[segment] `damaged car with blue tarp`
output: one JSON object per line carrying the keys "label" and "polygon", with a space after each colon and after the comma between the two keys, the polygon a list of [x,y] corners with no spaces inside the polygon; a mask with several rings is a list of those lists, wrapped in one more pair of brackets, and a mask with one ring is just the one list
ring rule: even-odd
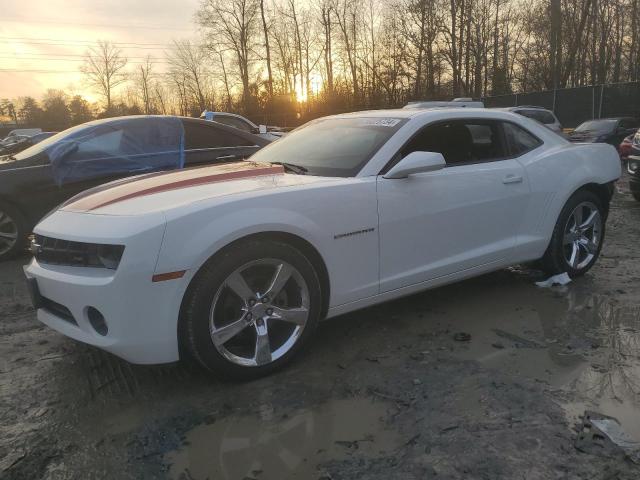
{"label": "damaged car with blue tarp", "polygon": [[9,258],[23,249],[28,235],[35,224],[52,209],[81,192],[122,178],[217,163],[223,163],[245,159],[270,142],[256,135],[227,126],[194,118],[167,116],[129,116],[92,121],[63,131],[19,153],[0,157],[0,261]]}

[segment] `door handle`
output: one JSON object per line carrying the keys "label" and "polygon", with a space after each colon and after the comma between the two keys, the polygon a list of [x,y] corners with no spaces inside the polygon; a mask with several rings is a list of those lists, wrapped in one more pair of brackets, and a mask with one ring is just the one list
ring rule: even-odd
{"label": "door handle", "polygon": [[503,184],[509,184],[520,183],[523,181],[523,177],[519,175],[511,174],[505,176],[502,180]]}

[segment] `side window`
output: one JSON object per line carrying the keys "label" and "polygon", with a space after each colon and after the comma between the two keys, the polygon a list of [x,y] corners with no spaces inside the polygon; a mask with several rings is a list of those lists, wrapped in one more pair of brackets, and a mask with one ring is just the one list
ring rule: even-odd
{"label": "side window", "polygon": [[540,113],[540,120],[542,123],[547,125],[556,123],[555,122],[555,118],[551,113],[547,111],[541,110]]}
{"label": "side window", "polygon": [[225,131],[212,125],[193,124],[185,123],[185,149],[188,150],[198,149],[219,148],[245,146],[250,146],[254,144],[250,141],[240,136]]}
{"label": "side window", "polygon": [[531,110],[516,110],[515,113],[532,119],[540,121],[538,119],[537,117],[536,119],[535,112]]}
{"label": "side window", "polygon": [[214,121],[248,132],[251,132],[251,128],[249,124],[235,117],[224,116],[219,114],[218,116],[214,117]]}
{"label": "side window", "polygon": [[522,127],[512,123],[504,122],[503,126],[505,137],[509,146],[511,156],[519,156],[538,147],[542,142]]}
{"label": "side window", "polygon": [[78,143],[78,147],[75,153],[68,158],[77,158],[85,160],[88,159],[115,156],[120,152],[120,148],[123,135],[123,130],[110,128],[105,130],[104,132]]}
{"label": "side window", "polygon": [[448,165],[483,162],[499,160],[508,156],[499,127],[498,122],[482,120],[458,120],[428,126],[418,133],[402,151],[401,156],[403,157],[414,151],[427,151],[441,153]]}
{"label": "side window", "polygon": [[532,110],[520,110],[515,113],[517,113],[524,116],[535,120],[541,123],[549,125],[555,123],[554,117],[547,111],[540,109]]}

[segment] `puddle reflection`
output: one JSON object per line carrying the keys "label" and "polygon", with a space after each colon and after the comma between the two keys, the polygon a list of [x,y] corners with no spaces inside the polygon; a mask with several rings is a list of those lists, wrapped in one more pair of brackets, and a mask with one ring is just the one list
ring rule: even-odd
{"label": "puddle reflection", "polygon": [[386,404],[363,398],[333,400],[314,409],[302,409],[291,415],[279,416],[271,405],[262,405],[256,415],[226,417],[209,425],[200,425],[187,433],[184,446],[168,455],[166,460],[171,466],[169,472],[171,479],[216,479],[233,480],[247,478],[257,478],[261,480],[295,478],[316,478],[319,472],[318,466],[326,462],[339,460],[351,455],[379,457],[392,451],[398,443],[396,433],[385,428]]}
{"label": "puddle reflection", "polygon": [[545,381],[554,389],[564,392],[566,399],[565,408],[572,419],[577,418],[587,408],[618,418],[626,429],[635,439],[640,440],[640,307],[615,304],[609,297],[591,294],[577,284],[561,289],[532,291],[528,285],[514,286],[508,300],[491,305],[491,311],[483,312],[481,322],[475,315],[475,322],[460,322],[453,313],[448,320],[455,329],[468,328],[476,341],[456,354],[462,357],[475,359],[489,367],[506,371],[514,375]]}

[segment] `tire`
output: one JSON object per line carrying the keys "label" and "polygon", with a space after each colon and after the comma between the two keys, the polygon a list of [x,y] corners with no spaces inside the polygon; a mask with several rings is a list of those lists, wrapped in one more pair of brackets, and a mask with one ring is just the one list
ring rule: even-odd
{"label": "tire", "polygon": [[180,321],[180,338],[183,349],[207,369],[220,377],[236,380],[247,380],[267,375],[286,365],[310,340],[319,320],[322,303],[320,282],[314,266],[300,251],[288,244],[277,241],[250,240],[233,245],[212,257],[197,274],[185,295]]}
{"label": "tire", "polygon": [[[598,258],[602,247],[605,234],[605,223],[607,216],[607,211],[600,198],[593,193],[586,190],[580,190],[569,199],[563,208],[555,225],[550,243],[545,254],[539,264],[545,272],[551,275],[565,272],[572,278],[584,275],[594,265]],[[593,211],[598,211],[591,226],[587,229],[585,215],[589,216]],[[575,229],[576,219],[576,211],[580,206],[582,225]],[[574,257],[574,250],[578,250]]]}
{"label": "tire", "polygon": [[25,219],[21,212],[12,206],[0,201],[0,261],[4,261],[12,258],[25,249],[27,236],[28,233]]}
{"label": "tire", "polygon": [[633,197],[636,201],[640,202],[640,191],[631,191]]}

